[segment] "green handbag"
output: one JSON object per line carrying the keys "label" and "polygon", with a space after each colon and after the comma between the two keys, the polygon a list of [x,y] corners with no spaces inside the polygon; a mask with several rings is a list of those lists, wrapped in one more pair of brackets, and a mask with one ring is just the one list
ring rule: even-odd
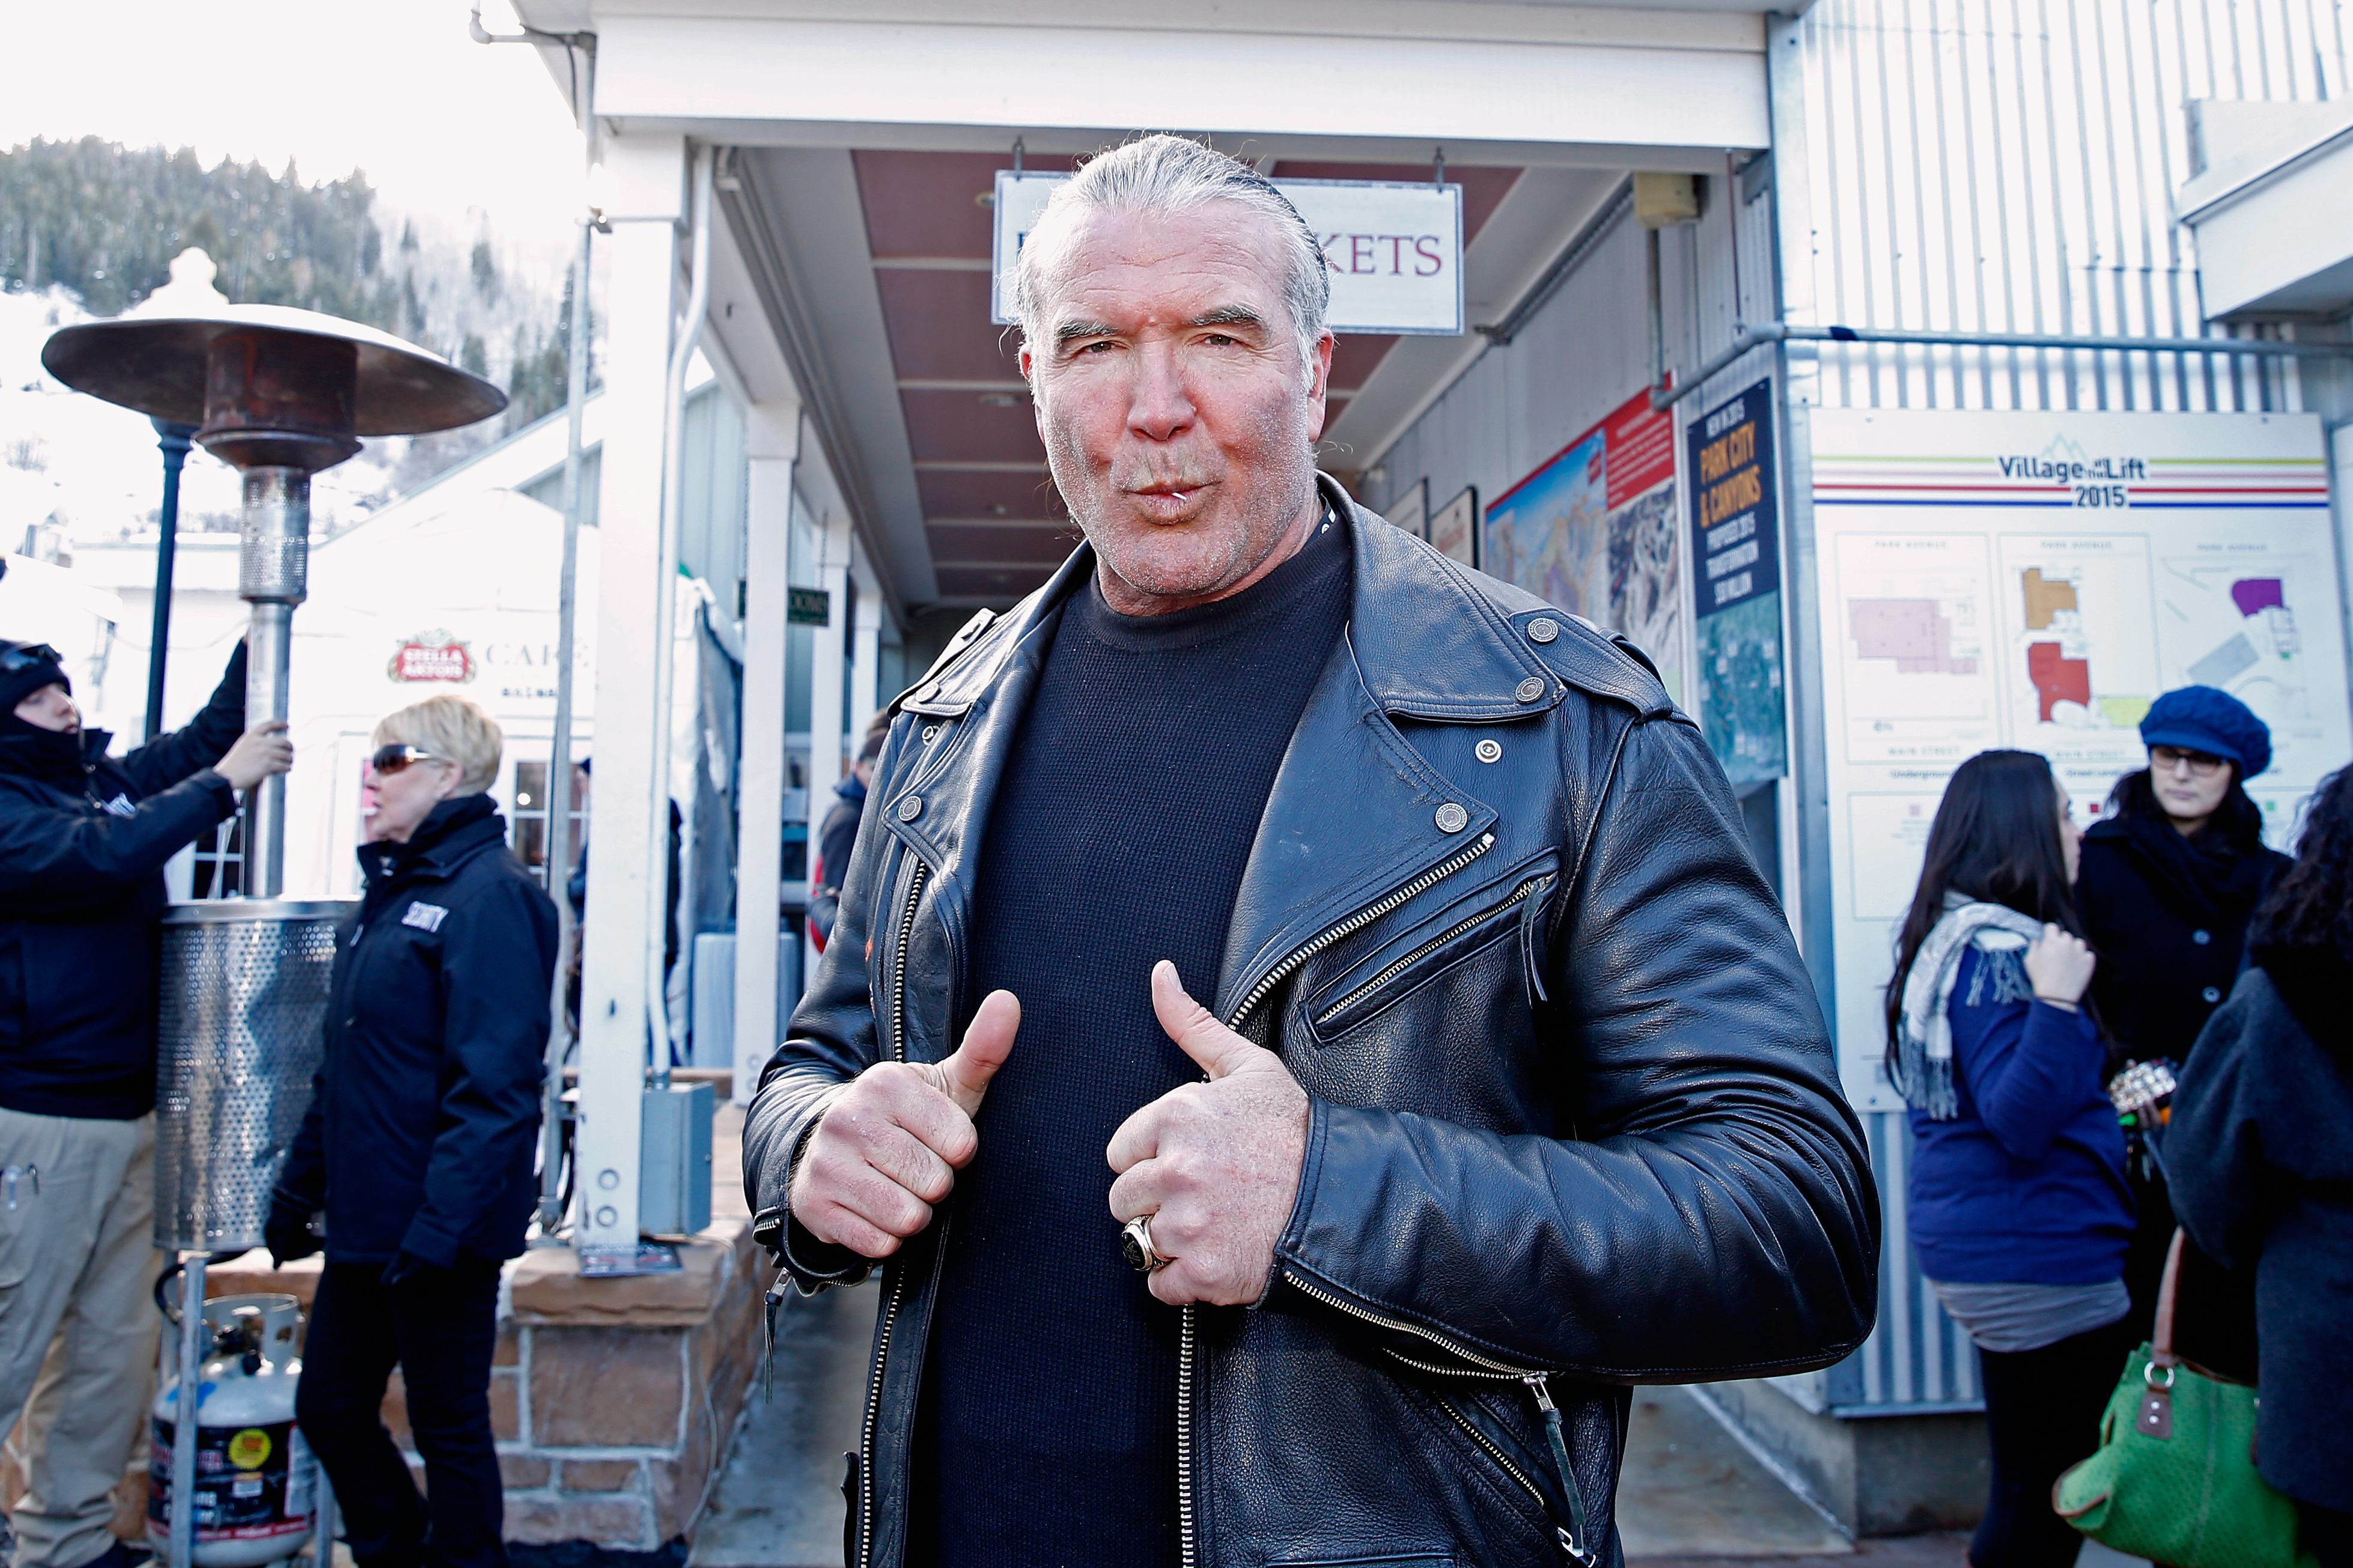
{"label": "green handbag", "polygon": [[2063,1473],[2053,1487],[2053,1506],[2076,1530],[2115,1550],[2175,1568],[2317,1568],[2314,1557],[2297,1550],[2297,1514],[2294,1503],[2262,1479],[2253,1459],[2258,1397],[2256,1387],[2219,1378],[2182,1362],[2173,1352],[2174,1310],[2184,1236],[2177,1230],[2164,1271],[2152,1342],[2132,1353],[2103,1418],[2099,1449]]}

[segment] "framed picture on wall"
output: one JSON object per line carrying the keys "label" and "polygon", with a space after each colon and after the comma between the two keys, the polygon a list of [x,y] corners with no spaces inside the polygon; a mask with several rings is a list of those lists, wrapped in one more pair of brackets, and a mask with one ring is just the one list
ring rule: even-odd
{"label": "framed picture on wall", "polygon": [[1477,569],[1480,510],[1476,486],[1467,486],[1430,517],[1427,540],[1444,555]]}
{"label": "framed picture on wall", "polygon": [[1418,538],[1428,538],[1428,481],[1426,478],[1417,480],[1397,494],[1384,510],[1383,515],[1394,525]]}

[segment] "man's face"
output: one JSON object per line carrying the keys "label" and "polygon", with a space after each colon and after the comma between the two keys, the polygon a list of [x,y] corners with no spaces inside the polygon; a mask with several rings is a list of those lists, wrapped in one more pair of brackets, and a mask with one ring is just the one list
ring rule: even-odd
{"label": "man's face", "polygon": [[17,717],[40,728],[70,734],[79,732],[80,723],[78,709],[63,685],[51,682],[19,700],[14,710]]}
{"label": "man's face", "polygon": [[1304,374],[1293,321],[1283,298],[1281,237],[1269,218],[1220,201],[1173,217],[1091,211],[1068,222],[1044,279],[1040,342],[1025,344],[1020,357],[1055,481],[1106,569],[1105,597],[1126,613],[1155,613],[1219,597],[1246,583],[1308,510],[1314,498],[1313,443],[1323,429],[1332,337],[1319,339]]}

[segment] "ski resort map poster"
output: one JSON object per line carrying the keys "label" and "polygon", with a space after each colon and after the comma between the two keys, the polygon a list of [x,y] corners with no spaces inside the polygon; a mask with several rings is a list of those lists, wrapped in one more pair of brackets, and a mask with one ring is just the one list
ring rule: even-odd
{"label": "ski resort map poster", "polygon": [[1675,439],[1672,416],[1651,410],[1647,390],[1638,394],[1486,507],[1479,568],[1632,640],[1657,664],[1672,700],[1683,702],[1688,657],[1675,484]]}
{"label": "ski resort map poster", "polygon": [[2049,757],[2081,824],[2095,821],[2116,778],[2147,763],[2137,726],[2158,694],[2188,684],[2215,685],[2242,699],[2272,728],[2274,763],[2251,787],[2275,845],[2291,836],[2296,806],[2326,773],[2353,759],[2337,562],[2319,421],[2311,415],[1823,410],[1811,418],[1841,1062],[1848,1092],[1859,1110],[1899,1109],[1883,1074],[1883,989],[1892,970],[1891,943],[1915,886],[1927,834],[1947,779],[1964,760],[1986,748],[2026,748]]}

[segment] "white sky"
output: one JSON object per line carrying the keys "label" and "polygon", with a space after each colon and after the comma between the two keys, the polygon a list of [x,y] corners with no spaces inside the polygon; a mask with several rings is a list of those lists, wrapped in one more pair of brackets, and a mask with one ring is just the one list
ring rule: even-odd
{"label": "white sky", "polygon": [[[536,49],[520,45],[477,46],[468,36],[469,0],[117,0],[100,7],[61,0],[3,0],[7,47],[0,51],[0,147],[93,134],[130,145],[193,145],[208,166],[223,155],[260,160],[279,174],[291,155],[308,184],[364,169],[386,205],[456,224],[480,206],[506,242],[565,249],[582,189],[581,138]],[[484,23],[495,33],[516,31],[506,0],[485,0]]]}

